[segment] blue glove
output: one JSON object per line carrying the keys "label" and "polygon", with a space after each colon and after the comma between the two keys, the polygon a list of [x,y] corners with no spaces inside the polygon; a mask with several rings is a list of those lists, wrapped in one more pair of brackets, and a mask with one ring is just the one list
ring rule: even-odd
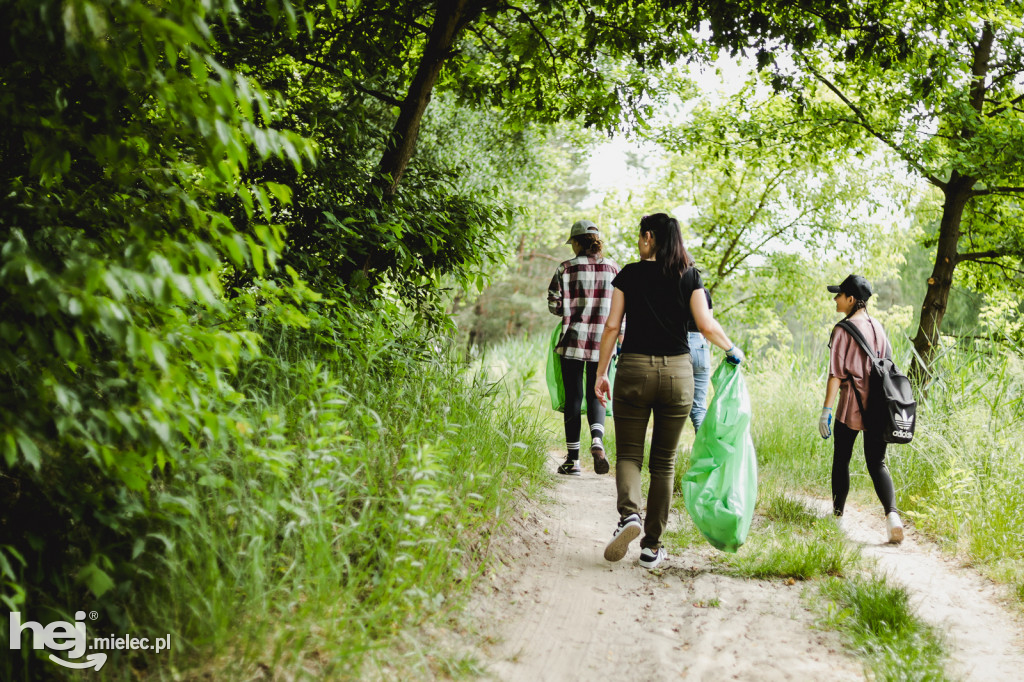
{"label": "blue glove", "polygon": [[828,407],[823,407],[819,420],[819,433],[823,439],[828,439],[831,435],[832,408]]}
{"label": "blue glove", "polygon": [[741,350],[734,345],[726,351],[726,361],[733,365],[740,365],[745,357]]}

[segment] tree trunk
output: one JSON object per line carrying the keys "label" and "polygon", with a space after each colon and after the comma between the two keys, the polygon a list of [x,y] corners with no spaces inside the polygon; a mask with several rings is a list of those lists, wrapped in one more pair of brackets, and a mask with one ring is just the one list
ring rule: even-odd
{"label": "tree trunk", "polygon": [[945,313],[957,263],[958,245],[961,234],[960,226],[964,209],[970,197],[970,188],[975,183],[971,179],[960,177],[954,172],[954,176],[944,189],[945,198],[940,226],[935,264],[931,275],[921,312],[919,327],[913,342],[917,354],[911,370],[915,377],[921,380],[925,378],[934,356],[942,320]]}
{"label": "tree trunk", "polygon": [[378,185],[382,191],[382,197],[386,203],[394,196],[413,153],[423,115],[430,100],[433,88],[449,55],[458,33],[467,20],[466,11],[470,0],[438,0],[434,19],[426,46],[399,113],[387,146],[378,167]]}
{"label": "tree trunk", "polygon": [[[954,273],[958,260],[958,245],[961,234],[960,226],[965,207],[970,198],[977,179],[962,175],[954,170],[949,181],[942,188],[945,198],[940,227],[935,263],[922,308],[918,332],[914,339],[914,345],[917,355],[910,372],[919,380],[924,380],[928,374],[934,357],[942,320],[946,310]],[[974,47],[971,68],[972,78],[968,93],[971,106],[980,116],[983,112],[986,90],[985,80],[989,70],[995,36],[992,24],[986,21],[982,26],[978,42]],[[969,140],[974,136],[973,125],[965,122],[960,132],[960,139]]]}

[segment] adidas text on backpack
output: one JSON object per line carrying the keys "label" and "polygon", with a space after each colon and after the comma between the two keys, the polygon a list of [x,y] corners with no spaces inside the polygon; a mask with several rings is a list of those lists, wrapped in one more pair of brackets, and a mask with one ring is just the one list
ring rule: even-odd
{"label": "adidas text on backpack", "polygon": [[848,332],[868,356],[871,362],[871,371],[868,381],[868,403],[867,408],[862,404],[859,394],[853,390],[865,421],[881,428],[883,433],[883,439],[886,443],[905,444],[911,442],[915,430],[916,412],[916,402],[913,397],[910,380],[898,369],[890,358],[877,358],[861,333],[852,322],[845,320],[837,325]]}

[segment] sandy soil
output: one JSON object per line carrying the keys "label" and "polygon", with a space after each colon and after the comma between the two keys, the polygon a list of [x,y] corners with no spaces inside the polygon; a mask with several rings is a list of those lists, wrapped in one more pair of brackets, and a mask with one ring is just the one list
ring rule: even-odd
{"label": "sandy soil", "polygon": [[[585,469],[582,478],[559,477],[550,504],[532,504],[516,522],[501,564],[486,573],[469,604],[463,631],[477,634],[462,641],[495,679],[514,681],[627,679],[634,680],[864,680],[863,664],[842,649],[838,635],[815,627],[816,618],[800,599],[805,585],[779,580],[743,580],[715,573],[710,546],[671,556],[660,570],[648,571],[638,566],[638,541],[620,563],[606,563],[601,554],[616,522],[614,479]],[[954,658],[951,674],[973,680],[1024,680],[1024,654],[1019,623],[1000,604],[996,587],[943,558],[910,531],[902,547],[884,545],[882,516],[850,510],[846,533],[886,570],[910,589],[923,617],[947,629]]]}

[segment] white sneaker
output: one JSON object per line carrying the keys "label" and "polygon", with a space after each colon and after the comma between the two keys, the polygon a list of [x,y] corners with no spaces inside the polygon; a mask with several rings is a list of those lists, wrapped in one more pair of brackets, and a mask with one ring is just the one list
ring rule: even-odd
{"label": "white sneaker", "polygon": [[833,515],[833,521],[840,532],[845,532],[845,528],[846,524],[845,517],[840,515]]}
{"label": "white sneaker", "polygon": [[642,529],[641,520],[638,514],[634,513],[620,520],[611,540],[607,545],[604,551],[604,557],[607,561],[614,562],[621,560],[627,552],[629,544],[640,535]]}
{"label": "white sneaker", "polygon": [[894,511],[887,514],[886,521],[888,536],[888,542],[894,544],[900,544],[904,538],[903,524],[898,513]]}
{"label": "white sneaker", "polygon": [[656,549],[646,548],[642,549],[639,561],[639,565],[648,569],[654,569],[667,557],[667,553],[663,546]]}

